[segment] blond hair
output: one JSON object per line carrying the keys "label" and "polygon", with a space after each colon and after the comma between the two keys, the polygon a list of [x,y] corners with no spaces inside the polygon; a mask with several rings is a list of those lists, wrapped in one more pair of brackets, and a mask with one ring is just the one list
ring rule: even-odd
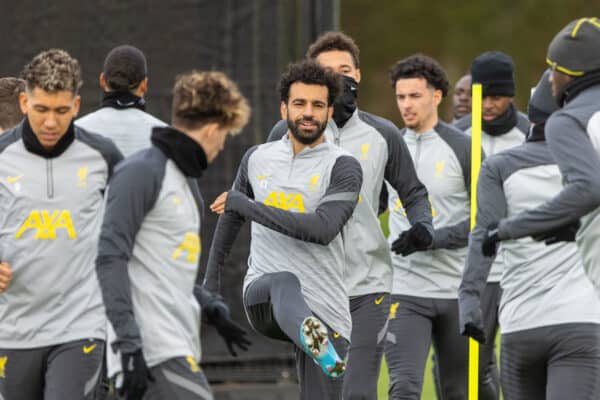
{"label": "blond hair", "polygon": [[37,87],[47,92],[52,93],[62,91],[69,91],[76,95],[82,85],[80,63],[68,54],[65,50],[59,49],[51,49],[42,52],[35,56],[23,69],[22,76],[26,83],[26,87],[28,91],[32,91]]}
{"label": "blond hair", "polygon": [[231,134],[238,134],[248,122],[250,115],[250,107],[246,99],[239,90],[236,84],[223,73],[216,71],[191,71],[177,77],[173,91],[172,116],[172,124],[190,129],[198,128],[208,123],[215,122],[221,126],[229,129]]}

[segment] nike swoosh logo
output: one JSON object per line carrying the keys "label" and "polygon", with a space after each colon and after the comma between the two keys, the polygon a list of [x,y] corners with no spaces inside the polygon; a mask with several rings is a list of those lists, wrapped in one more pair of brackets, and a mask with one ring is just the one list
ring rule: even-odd
{"label": "nike swoosh logo", "polygon": [[17,176],[11,176],[7,177],[7,182],[10,184],[15,182],[21,179],[25,175],[21,175]]}
{"label": "nike swoosh logo", "polygon": [[85,346],[83,347],[83,351],[86,355],[87,354],[91,352],[96,348],[96,344],[93,344],[89,346]]}
{"label": "nike swoosh logo", "polygon": [[377,305],[381,304],[385,296],[384,294],[383,296],[382,296],[374,301]]}

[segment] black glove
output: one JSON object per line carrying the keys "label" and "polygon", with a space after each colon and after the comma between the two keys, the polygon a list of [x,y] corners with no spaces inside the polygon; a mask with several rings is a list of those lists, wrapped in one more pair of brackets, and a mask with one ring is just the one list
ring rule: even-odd
{"label": "black glove", "polygon": [[225,342],[231,355],[238,356],[233,346],[236,345],[244,351],[247,351],[251,343],[246,336],[248,332],[230,318],[230,311],[226,304],[218,300],[214,300],[204,306],[203,311],[209,324],[214,325],[218,332]]}
{"label": "black glove", "polygon": [[484,234],[482,245],[482,251],[483,255],[487,257],[491,257],[495,255],[497,251],[498,243],[501,241],[498,236],[498,222],[493,222],[495,223],[490,224]]}
{"label": "black glove", "polygon": [[481,344],[485,344],[486,342],[485,333],[483,325],[481,309],[477,308],[474,313],[470,313],[470,318],[468,318],[468,322],[466,322],[461,326],[463,326],[461,334],[472,338]]}
{"label": "black glove", "polygon": [[431,246],[433,239],[431,234],[424,225],[420,223],[417,223],[408,230],[401,233],[398,238],[392,244],[391,249],[394,253],[406,256],[418,251],[426,250]]}
{"label": "black glove", "polygon": [[154,378],[151,373],[144,359],[141,348],[132,353],[122,353],[121,356],[122,367],[124,380],[123,381],[123,385],[119,391],[119,394],[127,400],[141,400],[143,397],[148,385],[148,381],[154,382]]}
{"label": "black glove", "polygon": [[554,230],[550,231],[537,235],[533,235],[532,238],[537,241],[543,241],[547,245],[551,245],[560,242],[574,242],[576,237],[577,232],[582,224],[577,220],[573,222],[562,226]]}

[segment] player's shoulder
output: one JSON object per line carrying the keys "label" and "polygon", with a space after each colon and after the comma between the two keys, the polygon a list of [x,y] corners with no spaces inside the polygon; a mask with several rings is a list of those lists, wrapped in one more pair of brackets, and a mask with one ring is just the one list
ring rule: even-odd
{"label": "player's shoulder", "polygon": [[8,147],[17,142],[21,139],[21,130],[20,128],[22,123],[14,127],[7,130],[0,135],[0,155]]}
{"label": "player's shoulder", "polygon": [[400,132],[399,128],[391,121],[383,117],[362,110],[358,110],[358,116],[361,121],[366,124],[374,128],[384,136],[391,135],[398,135]]}

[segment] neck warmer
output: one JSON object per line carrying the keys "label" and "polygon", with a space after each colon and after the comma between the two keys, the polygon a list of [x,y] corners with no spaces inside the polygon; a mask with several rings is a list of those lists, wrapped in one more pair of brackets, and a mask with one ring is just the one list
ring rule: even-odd
{"label": "neck warmer", "polygon": [[547,122],[542,122],[531,126],[526,139],[526,142],[534,142],[545,141],[545,123]]}
{"label": "neck warmer", "polygon": [[68,148],[75,138],[74,125],[72,120],[66,132],[52,149],[48,150],[43,147],[34,133],[30,125],[27,116],[24,120],[22,127],[22,138],[26,149],[30,152],[48,159],[59,157]]}
{"label": "neck warmer", "polygon": [[197,178],[201,176],[203,171],[207,168],[208,164],[205,153],[199,144],[185,134],[172,127],[156,127],[152,129],[151,142],[162,151],[169,159],[173,160],[178,167],[186,176]]}
{"label": "neck warmer", "polygon": [[600,70],[596,70],[587,73],[580,77],[573,79],[566,87],[558,98],[558,102],[561,107],[572,100],[576,97],[587,88],[600,84]]}
{"label": "neck warmer", "polygon": [[343,93],[338,97],[334,103],[334,107],[333,118],[338,128],[342,128],[349,119],[350,119],[357,107],[356,101],[358,93],[358,83],[352,78],[347,76],[343,76]]}
{"label": "neck warmer", "polygon": [[136,108],[142,111],[145,111],[145,100],[141,97],[139,97],[129,92],[104,92],[101,103],[101,107],[110,107],[118,109]]}
{"label": "neck warmer", "polygon": [[488,134],[492,136],[499,136],[504,134],[508,132],[516,126],[518,121],[518,117],[516,107],[511,103],[507,111],[495,119],[491,121],[482,120],[482,130]]}

